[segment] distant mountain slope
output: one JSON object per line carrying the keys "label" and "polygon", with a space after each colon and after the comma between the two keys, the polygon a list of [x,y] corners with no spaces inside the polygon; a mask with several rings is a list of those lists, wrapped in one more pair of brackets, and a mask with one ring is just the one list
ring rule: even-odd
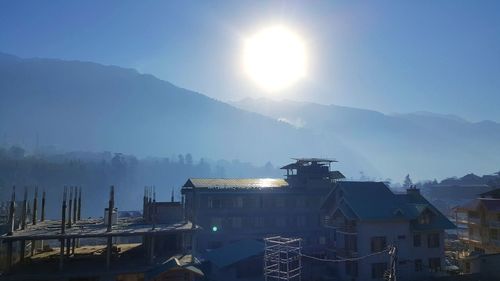
{"label": "distant mountain slope", "polygon": [[277,165],[288,162],[289,157],[312,156],[336,157],[341,161],[337,166],[349,177],[359,178],[361,170],[368,176],[399,181],[409,172],[414,180],[426,178],[442,178],[466,173],[487,174],[499,170],[500,156],[500,125],[490,121],[471,123],[457,117],[423,112],[409,114],[387,115],[374,111],[330,105],[284,101],[278,102],[262,99],[249,99],[230,105],[173,85],[149,75],[141,74],[134,70],[85,62],[48,59],[24,59],[0,54],[0,137],[32,147],[39,141],[40,145],[54,145],[66,151],[111,151],[144,156],[168,156],[173,154],[190,152],[194,155],[216,159],[237,159],[262,164],[270,160]]}
{"label": "distant mountain slope", "polygon": [[456,116],[422,112],[403,114],[387,115],[374,111],[331,105],[324,105],[291,101],[274,101],[267,99],[246,99],[232,104],[240,108],[255,112],[277,119],[286,120],[290,123],[313,131],[318,134],[333,135],[351,150],[365,157],[375,167],[384,175],[393,175],[404,172],[413,173],[416,178],[428,178],[450,176],[472,172],[488,174],[498,170],[500,163],[500,124],[490,121],[486,121],[475,123],[468,122]]}
{"label": "distant mountain slope", "polygon": [[297,128],[261,115],[242,110],[200,94],[178,87],[149,75],[140,74],[134,70],[85,62],[48,59],[22,59],[7,55],[0,55],[0,136],[5,136],[12,141],[23,142],[27,146],[34,146],[38,138],[40,145],[55,145],[64,150],[112,151],[145,156],[158,156],[189,152],[200,157],[208,157],[214,159],[237,159],[262,164],[270,160],[277,165],[288,162],[289,157],[306,156],[335,156],[343,160],[346,167],[357,167],[364,162],[332,137],[316,137],[310,130]]}

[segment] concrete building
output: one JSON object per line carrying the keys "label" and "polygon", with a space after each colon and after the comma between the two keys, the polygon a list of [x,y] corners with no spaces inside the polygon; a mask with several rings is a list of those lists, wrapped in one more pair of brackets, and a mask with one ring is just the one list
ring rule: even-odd
{"label": "concrete building", "polygon": [[463,269],[464,275],[477,276],[476,280],[480,280],[491,281],[500,280],[500,253],[494,254],[484,254],[475,252],[460,260],[462,264],[460,264]]}
{"label": "concrete building", "polygon": [[487,254],[500,253],[500,189],[496,189],[482,194],[478,198],[469,202],[469,203],[455,208],[455,217],[458,228],[457,234],[460,241],[467,245],[470,252],[479,252]]}
{"label": "concrete building", "polygon": [[444,266],[444,230],[454,228],[453,224],[420,194],[419,190],[415,188],[409,188],[405,194],[395,194],[382,182],[350,182],[344,181],[337,183],[324,202],[322,208],[325,214],[324,225],[330,231],[327,241],[328,257],[332,259],[355,259],[361,257],[367,257],[359,260],[335,263],[338,280],[384,280],[384,275],[390,265],[390,258],[387,251],[389,245],[395,246],[397,250],[396,274],[399,280],[424,280],[436,274]]}
{"label": "concrete building", "polygon": [[224,179],[188,179],[181,191],[185,199],[186,214],[188,219],[203,228],[196,234],[196,248],[201,252],[211,249],[216,249],[237,241],[249,239],[260,239],[272,235],[278,235],[303,238],[304,252],[315,253],[322,251],[326,240],[321,222],[320,205],[335,183],[345,177],[339,172],[330,170],[331,163],[335,160],[311,158],[302,158],[281,168],[287,172],[286,178]]}
{"label": "concrete building", "polygon": [[[87,281],[110,280],[125,281],[166,280],[191,281],[204,274],[197,268],[196,261],[192,254],[192,234],[199,228],[182,216],[182,205],[178,202],[158,202],[145,192],[144,207],[147,218],[133,216],[115,217],[117,212],[104,212],[108,218],[80,219],[81,195],[77,201],[76,188],[74,199],[71,192],[69,198],[65,188],[61,211],[62,216],[61,220],[40,220],[34,215],[31,223],[24,222],[19,230],[14,223],[15,205],[12,200],[9,215],[9,231],[0,237],[0,242],[6,246],[6,252],[2,254],[4,263],[0,272],[0,280],[72,280]],[[109,204],[106,210],[115,210],[114,201],[114,189],[111,188]],[[157,210],[164,210],[172,213],[159,215]],[[131,239],[138,243],[123,243],[123,241]],[[21,213],[22,217],[28,208],[24,207]],[[30,202],[24,202],[25,207]]]}

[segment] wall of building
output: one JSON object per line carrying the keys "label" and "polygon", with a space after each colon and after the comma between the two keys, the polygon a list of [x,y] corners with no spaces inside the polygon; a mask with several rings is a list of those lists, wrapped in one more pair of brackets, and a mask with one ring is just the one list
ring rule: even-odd
{"label": "wall of building", "polygon": [[[196,191],[197,202],[195,222],[203,228],[197,235],[197,248],[201,250],[220,247],[227,243],[245,239],[266,237],[272,235],[278,235],[303,238],[305,246],[318,244],[325,241],[320,219],[319,205],[326,192],[312,192],[306,193],[293,191],[287,192],[279,191],[277,192],[257,190],[253,191],[235,191],[231,192],[221,191]],[[187,203],[192,200],[192,193],[187,193]]]}
{"label": "wall of building", "polygon": [[[402,221],[400,222],[357,222],[357,256],[364,256],[372,253],[371,245],[373,237],[386,237],[386,245],[396,245],[398,252],[398,257],[399,261],[397,266],[398,280],[417,280],[424,279],[432,275],[428,268],[430,258],[440,258],[440,264],[443,265],[444,249],[444,231],[420,232],[413,232],[408,221]],[[372,280],[372,264],[377,263],[386,263],[390,266],[390,257],[386,253],[378,255],[357,261],[357,280]],[[352,276],[348,274],[345,262],[338,264],[338,272],[342,280],[352,280]],[[430,248],[428,246],[428,235],[439,233],[439,246]],[[341,234],[337,234],[337,247],[343,247],[346,235]],[[419,233],[421,240],[420,246],[414,246],[414,235]],[[422,269],[416,272],[415,261],[417,259],[422,261]]]}

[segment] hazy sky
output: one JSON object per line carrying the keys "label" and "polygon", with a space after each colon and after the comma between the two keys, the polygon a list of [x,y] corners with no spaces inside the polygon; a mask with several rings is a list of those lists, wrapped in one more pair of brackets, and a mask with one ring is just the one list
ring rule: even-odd
{"label": "hazy sky", "polygon": [[172,1],[0,1],[0,51],[24,57],[45,57],[91,61],[133,68],[221,100],[233,100],[248,96],[266,96],[244,75],[241,64],[242,41],[260,28],[278,23],[285,24],[302,36],[307,43],[311,63],[308,78],[287,91],[270,96],[277,99],[285,98],[365,108],[389,112],[408,112],[422,110],[457,114],[474,121],[485,119],[500,121],[500,7],[500,1],[369,1],[358,3],[354,1],[181,1],[177,4]]}

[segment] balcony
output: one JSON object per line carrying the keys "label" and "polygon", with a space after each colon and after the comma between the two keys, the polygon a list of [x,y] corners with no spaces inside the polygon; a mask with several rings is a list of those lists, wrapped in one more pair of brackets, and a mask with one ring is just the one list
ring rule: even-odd
{"label": "balcony", "polygon": [[464,241],[465,242],[477,243],[481,243],[481,237],[477,235],[470,235],[467,234],[463,235],[459,235],[459,239]]}
{"label": "balcony", "polygon": [[476,217],[469,217],[468,220],[468,224],[480,224],[480,218]]}

